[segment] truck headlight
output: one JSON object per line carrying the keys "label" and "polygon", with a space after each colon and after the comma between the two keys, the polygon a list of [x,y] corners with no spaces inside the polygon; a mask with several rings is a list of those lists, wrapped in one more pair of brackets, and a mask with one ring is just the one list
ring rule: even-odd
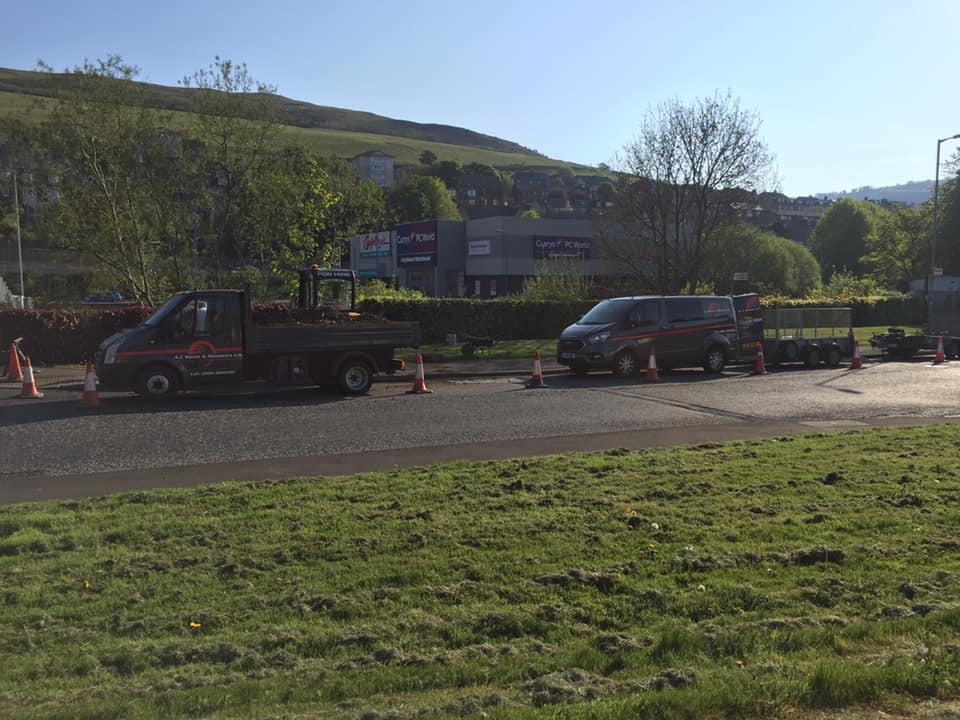
{"label": "truck headlight", "polygon": [[103,358],[104,364],[115,364],[116,355],[123,342],[114,342],[106,348]]}
{"label": "truck headlight", "polygon": [[588,336],[586,339],[586,343],[589,345],[597,344],[605,342],[610,336],[611,332],[601,332]]}

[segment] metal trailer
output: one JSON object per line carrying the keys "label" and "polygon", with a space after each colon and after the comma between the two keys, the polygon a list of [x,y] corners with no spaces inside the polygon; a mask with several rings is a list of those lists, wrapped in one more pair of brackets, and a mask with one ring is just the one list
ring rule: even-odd
{"label": "metal trailer", "polygon": [[945,358],[960,357],[960,293],[952,290],[930,292],[927,310],[928,316],[922,333],[908,333],[902,328],[890,327],[887,332],[874,335],[870,340],[870,346],[880,350],[883,359],[909,359],[919,353],[935,353],[942,341]]}
{"label": "metal trailer", "polygon": [[775,364],[801,362],[807,367],[815,367],[822,363],[829,367],[836,367],[844,357],[852,357],[854,350],[854,339],[851,308],[834,308],[817,307],[813,308],[784,308],[762,309],[764,359]]}

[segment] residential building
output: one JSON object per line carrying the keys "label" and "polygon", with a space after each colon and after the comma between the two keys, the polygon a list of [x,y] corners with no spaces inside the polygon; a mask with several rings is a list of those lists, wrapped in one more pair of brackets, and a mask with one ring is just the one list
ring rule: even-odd
{"label": "residential building", "polygon": [[357,155],[350,160],[352,166],[356,169],[361,180],[372,180],[383,188],[387,188],[394,184],[394,157],[378,149]]}

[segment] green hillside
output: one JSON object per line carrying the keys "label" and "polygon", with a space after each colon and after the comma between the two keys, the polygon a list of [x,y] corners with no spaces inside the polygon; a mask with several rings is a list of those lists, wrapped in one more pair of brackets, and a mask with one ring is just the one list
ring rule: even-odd
{"label": "green hillside", "polygon": [[[367,151],[380,150],[394,156],[396,163],[402,165],[417,164],[419,155],[429,149],[441,160],[457,160],[463,163],[478,162],[505,169],[524,167],[555,168],[564,164],[575,171],[594,172],[592,168],[552,159],[513,142],[461,128],[437,124],[423,124],[389,118],[371,113],[321,106],[277,96],[280,114],[288,128],[287,135],[319,154],[351,157]],[[24,116],[33,105],[43,110],[44,100],[71,83],[70,75],[44,73],[0,68],[0,116]],[[189,113],[193,108],[197,89],[144,84],[148,105],[164,110]]]}

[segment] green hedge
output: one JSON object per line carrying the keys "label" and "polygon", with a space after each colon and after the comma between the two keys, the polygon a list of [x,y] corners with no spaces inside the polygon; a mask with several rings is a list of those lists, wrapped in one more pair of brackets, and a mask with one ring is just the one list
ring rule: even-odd
{"label": "green hedge", "polygon": [[[509,298],[492,301],[441,298],[420,300],[363,300],[360,310],[395,320],[420,321],[423,344],[442,343],[448,334],[489,336],[501,340],[545,338],[557,337],[564,327],[580,318],[595,303],[591,301],[566,302],[530,301]],[[9,342],[16,337],[24,337],[21,348],[37,364],[79,363],[91,358],[96,348],[102,340],[121,329],[137,325],[149,315],[151,308],[131,307],[116,309],[50,310],[32,311],[0,310],[0,365],[5,364]],[[922,322],[923,303],[919,298],[905,296],[892,298],[843,298],[835,300],[771,297],[762,299],[766,307],[852,307],[854,326],[917,325]],[[256,306],[255,315],[274,318],[288,311],[276,306]]]}
{"label": "green hedge", "polygon": [[363,300],[360,307],[364,311],[384,316],[392,320],[420,321],[423,343],[428,344],[443,342],[447,334],[489,336],[501,340],[557,337],[564,327],[574,322],[596,303],[592,301],[558,302],[508,299],[492,301],[450,298],[431,299],[421,300]]}

